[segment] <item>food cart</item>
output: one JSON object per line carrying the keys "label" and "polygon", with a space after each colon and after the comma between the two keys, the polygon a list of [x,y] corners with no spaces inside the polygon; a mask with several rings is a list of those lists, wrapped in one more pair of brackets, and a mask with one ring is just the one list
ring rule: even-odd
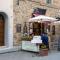
{"label": "food cart", "polygon": [[[48,25],[51,25],[51,23],[57,21],[57,19],[51,17],[45,16],[44,15],[39,15],[40,16],[34,17],[34,18],[31,18],[28,20],[28,23],[29,23],[29,35],[31,34],[33,38],[34,38],[32,34],[34,34],[35,36],[40,36],[40,34],[42,34],[43,30],[42,30],[43,28],[42,28],[43,26],[42,23],[46,24],[44,25],[44,31],[46,31],[48,33],[52,31],[48,31]],[[36,44],[33,44],[31,42],[32,39],[30,41],[22,41],[22,49],[24,49],[24,50],[28,50],[28,51],[35,51],[38,52],[39,51],[39,47]],[[38,33],[35,35],[35,32],[33,32],[33,26],[31,26],[34,22],[37,22],[41,24],[39,25],[40,27],[39,27],[39,31],[37,30]],[[34,28],[36,30],[36,28]],[[39,32],[40,30],[41,32]],[[39,34],[39,33],[41,33]],[[49,37],[50,38],[50,36]],[[49,42],[50,43],[50,41]],[[49,45],[50,46],[50,44]],[[36,25],[35,26],[36,26]],[[50,30],[51,30],[51,29]]]}

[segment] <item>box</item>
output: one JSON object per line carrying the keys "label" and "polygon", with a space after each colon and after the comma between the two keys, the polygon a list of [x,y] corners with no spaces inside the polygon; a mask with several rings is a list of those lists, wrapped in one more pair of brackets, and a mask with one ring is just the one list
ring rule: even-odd
{"label": "box", "polygon": [[22,41],[22,50],[31,51],[35,52],[39,52],[39,46],[35,45],[37,44],[32,44],[31,41]]}
{"label": "box", "polygon": [[41,49],[39,53],[41,57],[42,56],[48,56],[48,49]]}

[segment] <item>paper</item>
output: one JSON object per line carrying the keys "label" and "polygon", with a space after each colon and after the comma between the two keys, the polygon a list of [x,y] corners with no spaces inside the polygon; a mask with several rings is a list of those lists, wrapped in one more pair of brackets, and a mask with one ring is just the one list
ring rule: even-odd
{"label": "paper", "polygon": [[31,43],[42,43],[41,36],[34,36],[32,40],[31,39]]}

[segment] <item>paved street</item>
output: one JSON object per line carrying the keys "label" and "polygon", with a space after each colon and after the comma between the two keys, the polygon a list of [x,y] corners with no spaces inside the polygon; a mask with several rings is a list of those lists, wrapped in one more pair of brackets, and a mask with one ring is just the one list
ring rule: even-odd
{"label": "paved street", "polygon": [[8,53],[0,54],[0,60],[60,60],[60,52],[50,53],[48,54],[50,55],[42,57],[40,56],[36,56],[36,54],[34,53],[23,51],[17,51],[19,52],[14,52]]}

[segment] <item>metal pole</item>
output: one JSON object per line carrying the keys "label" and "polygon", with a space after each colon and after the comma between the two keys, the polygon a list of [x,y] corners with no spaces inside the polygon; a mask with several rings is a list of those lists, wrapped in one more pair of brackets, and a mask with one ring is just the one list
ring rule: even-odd
{"label": "metal pole", "polygon": [[41,35],[42,33],[42,18],[41,20]]}

